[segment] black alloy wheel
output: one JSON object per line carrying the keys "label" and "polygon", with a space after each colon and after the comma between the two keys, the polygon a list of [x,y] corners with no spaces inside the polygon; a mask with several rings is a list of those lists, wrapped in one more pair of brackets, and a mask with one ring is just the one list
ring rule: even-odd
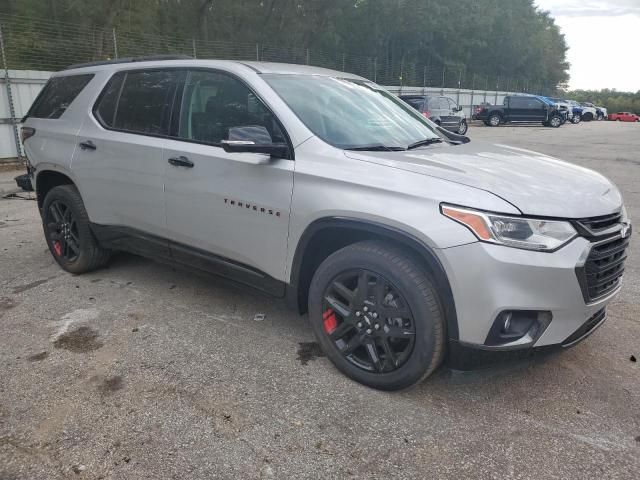
{"label": "black alloy wheel", "polygon": [[47,229],[53,252],[55,256],[63,258],[66,262],[73,262],[79,257],[81,247],[77,222],[71,208],[60,200],[55,200],[49,204],[46,212],[44,212],[44,222]]}
{"label": "black alloy wheel", "polygon": [[387,373],[396,370],[404,364],[411,354],[415,345],[415,321],[406,300],[392,283],[381,275],[365,269],[344,272],[334,279],[325,291],[323,307],[323,326],[325,332],[345,359],[357,367],[369,372]]}
{"label": "black alloy wheel", "polygon": [[382,390],[399,390],[415,384],[428,376],[442,363],[446,349],[446,331],[445,318],[439,293],[430,275],[410,252],[396,245],[377,240],[370,240],[349,245],[329,255],[314,272],[309,291],[309,319],[319,344],[331,362],[343,373],[358,382]]}
{"label": "black alloy wheel", "polygon": [[76,274],[88,272],[104,266],[108,263],[111,253],[108,249],[102,248],[92,233],[88,216],[81,197],[75,186],[71,185],[61,185],[53,188],[46,194],[41,211],[44,233],[49,249],[57,263],[66,271]]}

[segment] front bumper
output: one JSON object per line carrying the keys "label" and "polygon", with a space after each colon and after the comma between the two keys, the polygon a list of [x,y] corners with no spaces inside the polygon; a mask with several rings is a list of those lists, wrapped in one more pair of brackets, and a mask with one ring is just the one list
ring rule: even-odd
{"label": "front bumper", "polygon": [[586,238],[578,237],[558,251],[550,253],[530,251],[479,242],[440,250],[439,256],[447,272],[453,293],[456,308],[459,335],[451,349],[452,357],[460,348],[490,351],[498,351],[507,349],[487,344],[488,335],[498,316],[504,311],[542,311],[551,313],[551,320],[544,330],[530,343],[518,348],[509,347],[509,355],[518,356],[517,349],[528,354],[543,347],[562,346],[591,319],[604,310],[606,306],[619,293],[619,287],[593,302],[586,303],[577,275],[576,268],[583,263],[592,245]]}

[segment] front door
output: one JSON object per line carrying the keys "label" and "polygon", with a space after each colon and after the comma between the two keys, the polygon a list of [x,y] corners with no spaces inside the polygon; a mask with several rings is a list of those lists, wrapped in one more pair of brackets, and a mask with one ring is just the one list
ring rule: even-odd
{"label": "front door", "polygon": [[259,284],[261,272],[276,280],[284,280],[287,249],[287,241],[294,172],[294,160],[272,158],[264,154],[242,153],[226,153],[221,146],[221,141],[228,138],[229,128],[244,126],[264,126],[275,142],[287,142],[280,123],[259,98],[240,80],[223,72],[210,70],[194,70],[188,72],[176,119],[178,123],[172,139],[167,140],[164,155],[166,170],[165,190],[167,227],[173,255],[177,260],[205,270],[211,265],[222,268],[228,276],[241,280],[243,275],[248,276],[251,284]]}

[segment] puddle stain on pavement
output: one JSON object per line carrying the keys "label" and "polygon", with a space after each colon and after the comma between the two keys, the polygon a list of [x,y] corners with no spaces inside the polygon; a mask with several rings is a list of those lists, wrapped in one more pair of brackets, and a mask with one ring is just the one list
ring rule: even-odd
{"label": "puddle stain on pavement", "polygon": [[99,335],[97,331],[85,326],[82,326],[74,330],[62,334],[53,342],[54,348],[63,349],[76,353],[84,353],[96,350],[102,347],[103,343],[98,340]]}
{"label": "puddle stain on pavement", "polygon": [[298,358],[302,365],[307,365],[309,361],[322,357],[326,357],[320,346],[317,342],[300,342],[299,345],[300,345],[297,352]]}

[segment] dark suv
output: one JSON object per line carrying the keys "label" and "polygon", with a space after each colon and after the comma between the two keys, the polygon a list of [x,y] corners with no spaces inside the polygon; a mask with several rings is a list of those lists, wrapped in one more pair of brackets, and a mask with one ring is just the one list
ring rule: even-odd
{"label": "dark suv", "polygon": [[401,95],[400,98],[422,113],[427,118],[446,129],[462,135],[466,134],[468,128],[465,114],[463,113],[462,109],[452,98],[442,96],[406,95]]}

